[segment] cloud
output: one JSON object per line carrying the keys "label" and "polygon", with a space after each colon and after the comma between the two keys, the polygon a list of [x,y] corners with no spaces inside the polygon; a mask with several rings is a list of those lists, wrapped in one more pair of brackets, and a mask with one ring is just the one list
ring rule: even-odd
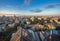
{"label": "cloud", "polygon": [[24,8],[20,6],[15,6],[15,9],[22,10]]}
{"label": "cloud", "polygon": [[[51,8],[53,8],[57,6],[60,6],[60,3],[55,3],[57,4],[48,4],[45,8],[45,10]],[[37,8],[30,10],[31,12],[40,13],[44,11],[42,8],[42,10]]]}
{"label": "cloud", "polygon": [[54,8],[56,6],[51,4],[49,6],[48,4],[45,8],[47,9],[48,8]]}
{"label": "cloud", "polygon": [[35,10],[29,10],[32,12],[38,13],[43,11],[39,9],[33,9]]}
{"label": "cloud", "polygon": [[[60,15],[60,11],[58,10],[49,10],[51,11],[46,10],[45,11],[37,13],[32,13],[32,15],[34,15],[38,16],[36,15],[41,16],[56,16]],[[30,12],[30,14],[31,14],[31,13]]]}
{"label": "cloud", "polygon": [[27,5],[31,5],[32,1],[33,0],[24,0],[24,4]]}
{"label": "cloud", "polygon": [[46,9],[49,8],[53,8],[57,6],[60,6],[60,3],[56,3],[58,4],[50,4],[45,7]]}
{"label": "cloud", "polygon": [[24,8],[22,6],[18,6],[6,5],[6,8],[16,9],[21,10]]}
{"label": "cloud", "polygon": [[60,3],[58,3],[54,6],[60,6]]}

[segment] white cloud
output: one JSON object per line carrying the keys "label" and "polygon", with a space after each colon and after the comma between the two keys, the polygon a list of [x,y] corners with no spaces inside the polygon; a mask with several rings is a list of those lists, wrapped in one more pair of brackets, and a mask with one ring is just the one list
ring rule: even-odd
{"label": "white cloud", "polygon": [[14,11],[16,12],[6,10],[4,11],[5,10],[0,10],[0,15],[1,13],[4,14],[11,14],[22,15],[36,15],[34,16],[39,15],[39,16],[44,15],[51,15],[55,16],[56,15],[60,15],[60,10],[47,10],[37,13],[29,12],[25,11],[21,12]]}
{"label": "white cloud", "polygon": [[7,11],[9,10],[1,11],[0,9],[0,14],[15,14],[15,12]]}
{"label": "white cloud", "polygon": [[60,15],[60,10],[46,10],[38,13],[26,12],[22,12],[22,15],[39,15],[37,16],[41,15],[39,16],[44,15],[51,15],[55,16],[56,15]]}

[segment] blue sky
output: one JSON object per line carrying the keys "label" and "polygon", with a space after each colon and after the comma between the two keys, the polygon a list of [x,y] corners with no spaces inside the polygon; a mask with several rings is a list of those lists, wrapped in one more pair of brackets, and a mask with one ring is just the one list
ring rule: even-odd
{"label": "blue sky", "polygon": [[[28,15],[32,14],[31,15],[33,14],[37,14],[40,15],[38,14],[43,15],[47,15],[54,14],[58,14],[56,13],[60,14],[59,10],[60,12],[60,0],[0,0],[0,13],[5,13],[18,14],[30,14]],[[44,14],[44,13],[45,13],[46,14]]]}

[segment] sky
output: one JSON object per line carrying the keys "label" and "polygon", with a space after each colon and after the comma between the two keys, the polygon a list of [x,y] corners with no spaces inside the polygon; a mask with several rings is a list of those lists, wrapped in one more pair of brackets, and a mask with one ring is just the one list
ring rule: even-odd
{"label": "sky", "polygon": [[60,13],[60,0],[0,0],[0,15],[1,13],[4,14],[14,14],[27,15],[59,15]]}

